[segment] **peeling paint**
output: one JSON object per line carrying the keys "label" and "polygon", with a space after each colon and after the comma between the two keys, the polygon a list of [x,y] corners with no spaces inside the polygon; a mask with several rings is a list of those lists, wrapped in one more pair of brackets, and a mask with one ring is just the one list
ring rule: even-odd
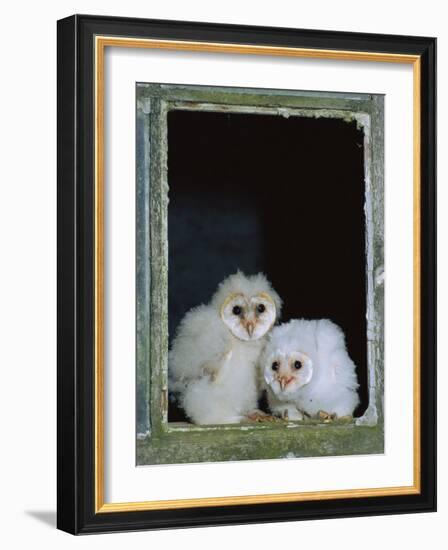
{"label": "peeling paint", "polygon": [[279,115],[285,117],[283,118],[288,119],[290,117],[290,113],[289,113],[288,109],[282,108],[278,108],[277,111]]}
{"label": "peeling paint", "polygon": [[144,114],[149,114],[151,111],[151,98],[145,97],[139,97],[137,100],[137,111],[139,111]]}

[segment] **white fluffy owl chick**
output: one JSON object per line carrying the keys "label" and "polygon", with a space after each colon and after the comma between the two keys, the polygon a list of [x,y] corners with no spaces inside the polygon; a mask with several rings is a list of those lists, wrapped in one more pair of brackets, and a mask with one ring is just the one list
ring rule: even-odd
{"label": "white fluffy owl chick", "polygon": [[209,304],[194,308],[187,313],[179,325],[169,356],[169,379],[170,389],[178,393],[180,404],[190,419],[197,424],[225,424],[241,422],[257,409],[259,389],[257,377],[257,363],[265,341],[265,336],[272,327],[280,314],[281,300],[263,274],[248,276],[239,271],[224,280],[219,286]]}
{"label": "white fluffy owl chick", "polygon": [[272,332],[261,359],[269,406],[273,414],[295,420],[303,420],[303,412],[312,417],[322,412],[339,417],[351,416],[359,402],[357,391],[359,386],[355,370],[355,365],[348,355],[342,330],[330,320],[309,320],[299,319],[276,327]]}

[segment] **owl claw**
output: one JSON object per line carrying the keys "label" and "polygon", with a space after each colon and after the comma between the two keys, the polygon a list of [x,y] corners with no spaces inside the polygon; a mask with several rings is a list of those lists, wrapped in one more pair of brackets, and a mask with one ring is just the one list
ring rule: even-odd
{"label": "owl claw", "polygon": [[247,417],[250,421],[255,422],[273,422],[277,420],[276,418],[260,410],[256,410],[251,413],[247,415]]}
{"label": "owl claw", "polygon": [[215,382],[217,378],[218,374],[218,369],[215,367],[209,364],[209,365],[204,366],[202,370],[203,376],[206,376],[210,378],[210,381]]}
{"label": "owl claw", "polygon": [[211,382],[217,382],[220,374],[223,370],[226,365],[232,357],[233,353],[232,348],[226,352],[203,364],[202,369],[202,375],[208,377]]}
{"label": "owl claw", "polygon": [[337,418],[336,412],[331,414],[321,410],[321,411],[318,412],[318,418],[324,422],[322,423],[329,423],[335,421]]}
{"label": "owl claw", "polygon": [[228,361],[232,358],[233,352],[231,348],[227,353],[225,353],[224,357],[224,361]]}

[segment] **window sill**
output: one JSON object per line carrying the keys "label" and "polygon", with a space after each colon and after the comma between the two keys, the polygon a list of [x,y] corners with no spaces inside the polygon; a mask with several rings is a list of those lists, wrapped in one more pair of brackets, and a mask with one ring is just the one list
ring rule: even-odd
{"label": "window sill", "polygon": [[137,464],[166,464],[212,462],[226,461],[309,457],[372,454],[383,454],[384,448],[383,425],[369,426],[358,426],[354,422],[346,423],[339,422],[326,423],[309,421],[209,426],[196,426],[186,423],[171,423],[158,435],[149,436],[137,442]]}
{"label": "window sill", "polygon": [[337,421],[327,422],[317,419],[308,419],[301,421],[288,421],[280,420],[269,422],[250,422],[235,424],[207,425],[197,425],[187,422],[169,422],[165,427],[164,431],[168,433],[179,432],[198,432],[202,433],[206,432],[227,431],[243,432],[260,430],[277,431],[283,429],[291,429],[321,426],[346,426],[355,425],[356,419],[349,421]]}

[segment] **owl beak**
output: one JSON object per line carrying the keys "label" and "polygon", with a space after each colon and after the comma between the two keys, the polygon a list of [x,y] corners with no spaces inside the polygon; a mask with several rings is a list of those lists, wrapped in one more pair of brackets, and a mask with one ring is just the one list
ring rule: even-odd
{"label": "owl beak", "polygon": [[247,331],[249,336],[252,337],[253,331],[254,333],[255,323],[252,321],[248,321],[246,325],[246,329]]}
{"label": "owl beak", "polygon": [[293,377],[280,377],[279,380],[280,387],[282,391],[284,391],[286,387],[293,379]]}

